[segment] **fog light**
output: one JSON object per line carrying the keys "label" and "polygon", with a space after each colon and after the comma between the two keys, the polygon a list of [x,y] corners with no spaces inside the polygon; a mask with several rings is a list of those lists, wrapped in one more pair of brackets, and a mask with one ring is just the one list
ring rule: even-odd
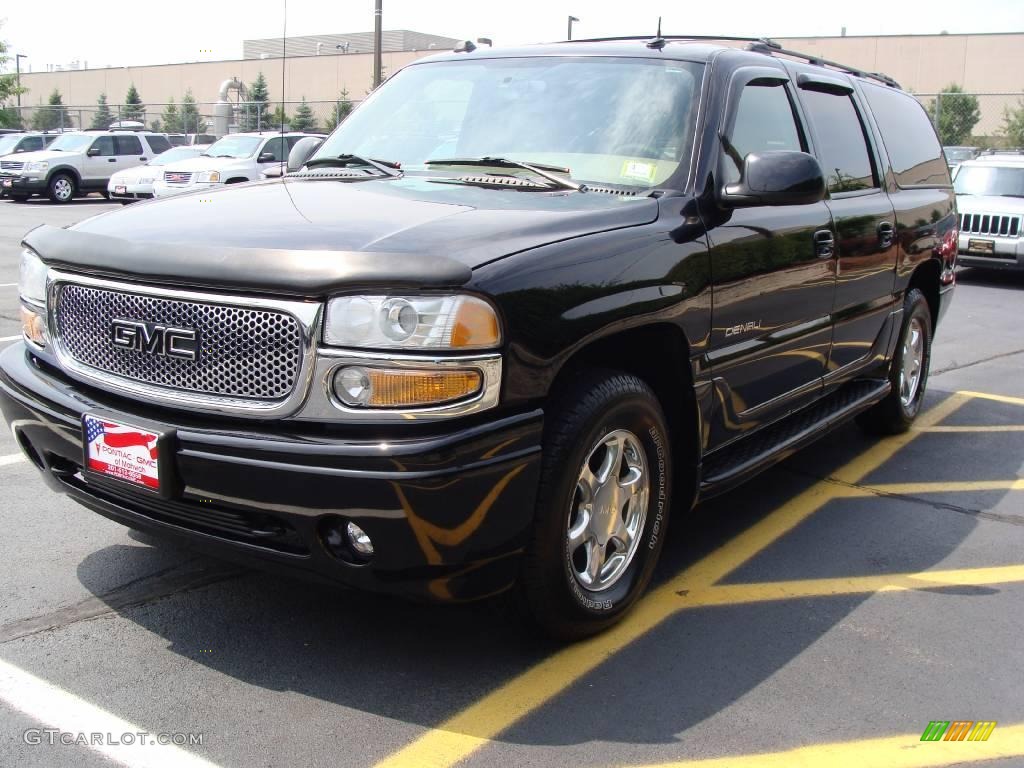
{"label": "fog light", "polygon": [[438,405],[466,398],[480,391],[483,378],[478,370],[437,370],[377,369],[360,366],[344,366],[334,374],[333,387],[336,396],[346,405],[361,407],[392,408]]}
{"label": "fog light", "polygon": [[374,548],[370,538],[363,529],[353,522],[349,521],[346,527],[346,533],[349,545],[357,554],[365,558],[371,557],[374,553]]}
{"label": "fog light", "polygon": [[21,313],[22,332],[25,338],[34,343],[40,346],[45,346],[47,338],[46,335],[46,325],[44,315],[23,305],[20,307]]}

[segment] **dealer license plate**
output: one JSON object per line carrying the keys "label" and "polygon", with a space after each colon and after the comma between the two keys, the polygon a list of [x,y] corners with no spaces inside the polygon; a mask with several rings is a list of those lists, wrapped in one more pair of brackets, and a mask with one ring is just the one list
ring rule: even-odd
{"label": "dealer license plate", "polygon": [[83,428],[87,468],[91,471],[155,491],[160,490],[159,453],[160,434],[87,414],[83,418]]}

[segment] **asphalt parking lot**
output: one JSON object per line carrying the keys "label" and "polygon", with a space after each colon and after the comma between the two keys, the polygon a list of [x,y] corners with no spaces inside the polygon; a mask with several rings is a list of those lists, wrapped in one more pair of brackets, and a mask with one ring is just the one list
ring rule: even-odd
{"label": "asphalt parking lot", "polygon": [[[48,491],[5,430],[0,442],[0,766],[381,766],[897,766],[945,766],[990,759],[992,765],[1024,765],[1024,644],[1021,639],[1024,593],[1024,343],[1019,332],[1024,278],[965,271],[935,347],[925,412],[914,431],[896,438],[871,440],[849,425],[742,488],[700,508],[691,520],[674,520],[655,586],[626,622],[596,639],[562,649],[541,643],[524,631],[502,602],[441,608],[328,589],[251,572],[137,535]],[[92,197],[66,206],[0,201],[0,349],[16,342],[19,237],[40,222],[61,225],[120,207]],[[201,735],[201,744],[136,747],[51,743],[40,731]],[[921,742],[922,731],[932,721],[997,721],[988,741]]]}

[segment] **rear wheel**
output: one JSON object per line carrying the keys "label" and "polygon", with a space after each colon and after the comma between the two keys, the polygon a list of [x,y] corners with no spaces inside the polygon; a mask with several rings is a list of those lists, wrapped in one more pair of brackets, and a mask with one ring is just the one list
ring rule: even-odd
{"label": "rear wheel", "polygon": [[889,376],[892,389],[888,396],[858,418],[858,423],[867,431],[874,434],[898,434],[908,430],[921,409],[929,371],[932,333],[931,312],[924,294],[917,288],[908,291],[905,297],[900,339],[890,369]]}
{"label": "rear wheel", "polygon": [[48,194],[50,201],[58,203],[66,203],[72,200],[76,192],[76,188],[74,180],[70,175],[62,173],[58,173],[51,178],[48,185]]}
{"label": "rear wheel", "polygon": [[620,620],[643,593],[649,581],[664,542],[671,489],[671,457],[666,423],[658,399],[642,380],[626,373],[594,373],[585,376],[551,409],[545,437],[543,467],[533,534],[525,558],[518,592],[529,616],[544,632],[560,639],[578,639],[600,632]]}

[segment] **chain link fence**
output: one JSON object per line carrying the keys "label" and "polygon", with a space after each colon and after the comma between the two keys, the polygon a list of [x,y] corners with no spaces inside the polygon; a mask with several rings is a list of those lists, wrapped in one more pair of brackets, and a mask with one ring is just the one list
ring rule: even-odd
{"label": "chain link fence", "polygon": [[913,94],[923,105],[931,118],[943,146],[967,146],[981,148],[1012,149],[1024,147],[1024,93],[966,93],[958,91],[948,91],[941,93],[917,93]]}
{"label": "chain link fence", "polygon": [[204,134],[218,136],[243,131],[279,130],[283,123],[286,130],[328,133],[358,105],[357,99],[336,101],[189,103],[128,105],[122,104],[80,106],[70,105],[39,105],[8,108],[14,117],[13,126],[31,130],[63,131],[106,128],[123,123],[140,123],[150,130],[169,133]]}

